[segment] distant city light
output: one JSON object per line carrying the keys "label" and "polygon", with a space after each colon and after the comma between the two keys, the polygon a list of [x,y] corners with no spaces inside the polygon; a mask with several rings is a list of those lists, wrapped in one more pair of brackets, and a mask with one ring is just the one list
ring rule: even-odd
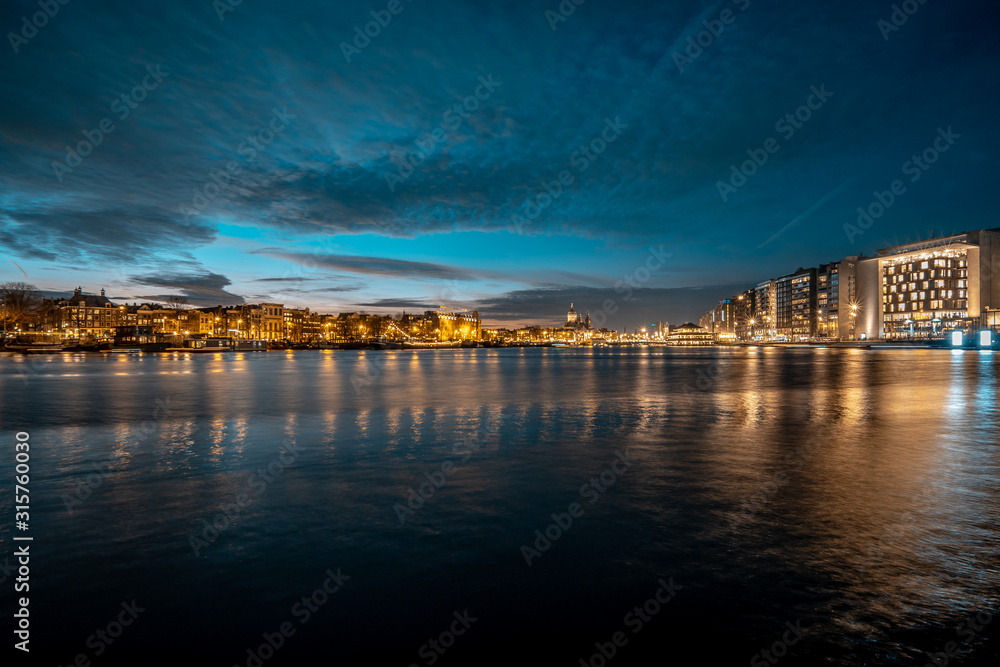
{"label": "distant city light", "polygon": [[963,345],[964,341],[964,336],[962,331],[953,331],[951,334],[951,342],[952,346],[957,347]]}
{"label": "distant city light", "polygon": [[987,329],[980,332],[980,347],[984,348],[988,348],[992,347],[992,331]]}

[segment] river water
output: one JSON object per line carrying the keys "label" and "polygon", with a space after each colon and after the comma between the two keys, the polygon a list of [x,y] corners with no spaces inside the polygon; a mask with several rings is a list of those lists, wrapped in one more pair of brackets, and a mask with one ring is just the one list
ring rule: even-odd
{"label": "river water", "polygon": [[[1000,355],[988,352],[932,350],[604,348],[274,352],[208,355],[108,355],[0,356],[0,403],[6,452],[0,480],[0,579],[7,638],[15,608],[12,534],[30,535],[31,658],[50,664],[144,664],[155,654],[202,665],[417,664],[579,664],[926,665],[997,664],[1000,593]],[[14,440],[19,431],[30,435],[30,529],[21,533],[14,526]]]}

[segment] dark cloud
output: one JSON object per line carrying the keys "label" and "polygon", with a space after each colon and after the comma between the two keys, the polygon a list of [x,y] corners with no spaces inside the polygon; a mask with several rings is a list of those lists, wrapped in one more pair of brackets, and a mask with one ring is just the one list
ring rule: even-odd
{"label": "dark cloud", "polygon": [[193,305],[206,306],[226,304],[241,304],[245,302],[244,297],[227,292],[223,289],[232,283],[228,278],[219,274],[210,273],[199,275],[156,275],[138,276],[132,279],[138,284],[177,289],[180,293],[143,296],[139,298],[163,301],[176,296],[184,299]]}
{"label": "dark cloud", "polygon": [[476,277],[473,273],[457,268],[443,265],[387,258],[305,253],[286,252],[275,249],[265,249],[257,252],[270,257],[285,259],[310,268],[329,269],[364,275],[399,277],[419,279],[465,280],[471,280]]}
{"label": "dark cloud", "polygon": [[417,300],[397,299],[386,298],[388,299],[381,299],[371,302],[361,303],[355,304],[356,306],[380,309],[408,309],[421,311],[434,310],[438,308],[441,304],[431,303]]}
{"label": "dark cloud", "polygon": [[602,288],[567,286],[538,290],[523,290],[513,291],[482,302],[479,307],[480,316],[485,320],[515,325],[532,324],[547,326],[561,326],[566,320],[565,316],[571,304],[583,318],[590,312],[594,326],[604,325],[610,328],[637,328],[659,320],[666,320],[673,324],[696,319],[720,300],[733,296],[746,289],[748,285],[734,284],[697,288]]}
{"label": "dark cloud", "polygon": [[85,265],[90,262],[116,261],[138,262],[160,258],[164,249],[178,251],[213,241],[216,231],[206,226],[174,219],[154,209],[117,207],[97,210],[60,206],[50,207],[36,206],[32,208],[0,211],[0,244],[18,256],[62,261]]}

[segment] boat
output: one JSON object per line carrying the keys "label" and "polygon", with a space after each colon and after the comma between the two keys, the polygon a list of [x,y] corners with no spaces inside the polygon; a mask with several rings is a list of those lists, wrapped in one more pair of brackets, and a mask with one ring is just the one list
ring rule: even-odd
{"label": "boat", "polygon": [[58,343],[34,342],[21,339],[3,344],[0,348],[6,351],[25,353],[33,353],[62,352],[67,346],[63,343]]}
{"label": "boat", "polygon": [[64,346],[60,344],[32,344],[18,345],[7,345],[5,349],[19,352],[27,354],[50,353],[58,353],[64,351]]}
{"label": "boat", "polygon": [[452,349],[459,348],[462,344],[458,341],[428,342],[404,342],[402,345],[402,349]]}
{"label": "boat", "polygon": [[239,340],[235,342],[232,349],[235,351],[267,351],[267,345],[265,340],[254,340]]}
{"label": "boat", "polygon": [[95,343],[93,344],[80,344],[64,346],[63,351],[70,352],[109,352],[112,348],[112,343]]}

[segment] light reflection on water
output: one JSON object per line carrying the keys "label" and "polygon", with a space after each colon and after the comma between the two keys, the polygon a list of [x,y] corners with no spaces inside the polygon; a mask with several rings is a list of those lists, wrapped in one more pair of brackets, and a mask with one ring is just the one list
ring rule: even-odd
{"label": "light reflection on water", "polygon": [[[657,628],[638,635],[619,665],[681,641],[704,641],[708,656],[748,660],[787,621],[801,619],[813,629],[783,664],[917,663],[955,637],[954,625],[969,612],[998,609],[1000,539],[997,355],[933,350],[734,349],[648,350],[480,350],[259,353],[223,355],[63,356],[37,361],[22,379],[25,357],[0,357],[0,398],[5,429],[30,431],[33,445],[33,514],[45,568],[38,573],[40,607],[51,619],[49,643],[75,655],[103,612],[127,597],[143,597],[162,611],[158,622],[134,629],[135,647],[167,631],[184,635],[230,665],[330,566],[352,574],[351,584],[287,653],[307,655],[335,635],[343,651],[377,650],[406,661],[452,611],[476,607],[485,617],[464,648],[469,653],[535,634],[550,638],[551,659],[571,665],[620,628],[623,612],[647,599],[661,575],[685,585]],[[625,447],[638,461],[529,569],[518,550],[580,495],[580,485],[606,469]],[[303,450],[197,558],[187,538],[251,486],[247,478],[275,461],[285,442]],[[450,460],[456,471],[403,525],[392,508]],[[70,513],[63,502],[95,468],[110,460],[113,473]],[[963,663],[995,655],[996,640],[976,639]],[[464,461],[455,448],[480,433],[476,450]],[[0,529],[9,531],[10,499],[3,498]],[[722,623],[730,640],[724,648],[712,640]]]}

